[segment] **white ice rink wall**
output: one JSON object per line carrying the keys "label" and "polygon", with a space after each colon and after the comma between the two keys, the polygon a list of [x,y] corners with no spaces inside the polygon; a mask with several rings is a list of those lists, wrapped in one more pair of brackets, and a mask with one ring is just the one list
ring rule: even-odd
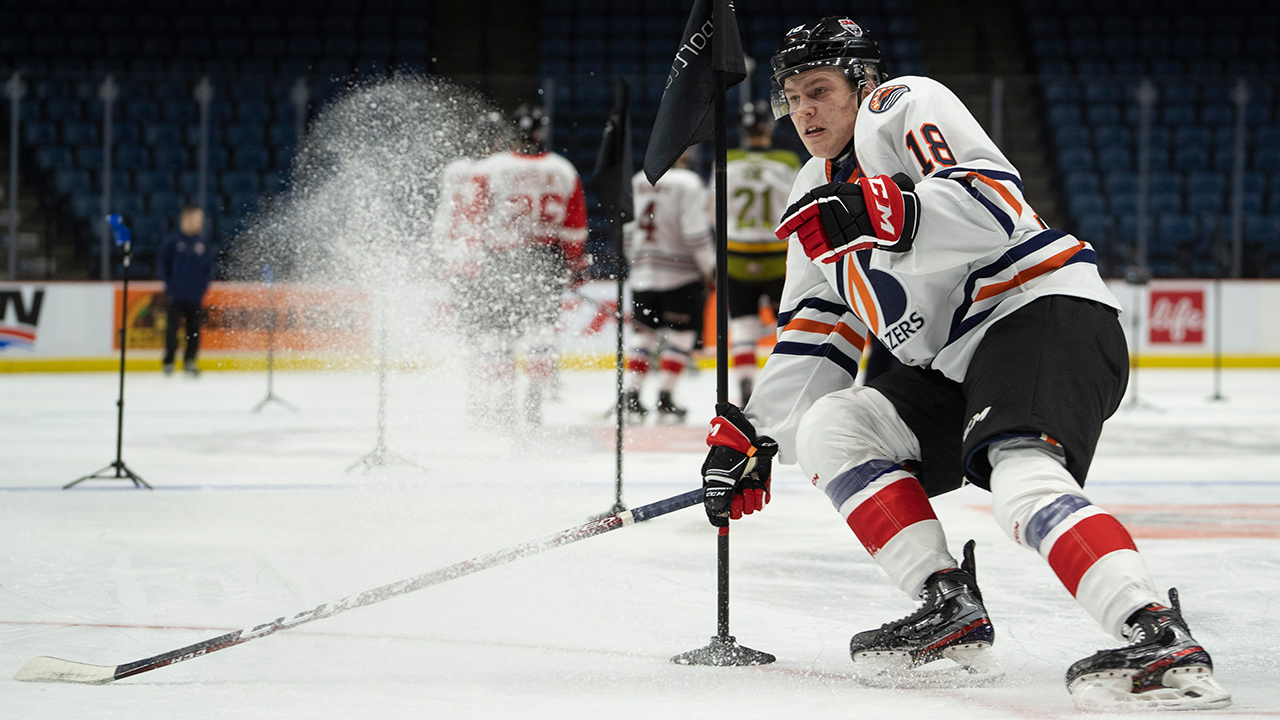
{"label": "white ice rink wall", "polygon": [[[377,289],[280,284],[274,287],[241,283],[215,283],[205,300],[208,319],[201,350],[204,369],[258,369],[264,366],[270,324],[277,368],[306,369],[368,362],[377,355],[385,322],[387,353],[398,361],[429,362],[461,341],[454,333],[447,293],[432,287]],[[1142,366],[1209,367],[1218,359],[1226,367],[1280,367],[1280,281],[1156,280],[1142,287],[1112,280],[1108,284],[1125,309],[1121,322]],[[0,371],[114,370],[119,360],[118,329],[123,296],[121,283],[0,283]],[[614,364],[616,287],[608,282],[590,283],[566,295],[559,347],[570,363],[607,368]],[[126,315],[129,326],[128,364],[131,370],[159,369],[164,326],[162,285],[154,281],[130,282]]]}
{"label": "white ice rink wall", "polygon": [[[259,369],[265,366],[268,343],[272,346],[277,369],[313,369],[368,365],[384,350],[393,362],[404,364],[430,363],[447,356],[457,356],[460,343],[446,289],[432,286],[377,288],[292,284],[214,283],[205,298],[206,323],[201,335],[201,369]],[[120,349],[118,339],[124,293],[122,283],[80,282],[0,283],[0,372],[106,370],[118,368]],[[616,284],[592,282],[565,294],[559,344],[568,364],[612,367],[615,349]],[[126,360],[129,370],[159,370],[164,341],[165,315],[162,283],[151,281],[130,282],[124,312],[128,329]]]}

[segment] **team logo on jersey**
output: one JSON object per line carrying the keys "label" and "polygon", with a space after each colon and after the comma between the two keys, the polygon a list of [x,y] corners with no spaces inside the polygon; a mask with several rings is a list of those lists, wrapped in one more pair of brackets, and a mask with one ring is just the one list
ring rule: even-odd
{"label": "team logo on jersey", "polygon": [[880,86],[867,101],[867,106],[870,111],[876,113],[881,113],[886,111],[904,94],[910,90],[907,86],[899,84]]}
{"label": "team logo on jersey", "polygon": [[846,18],[842,18],[837,22],[856,37],[862,37],[864,33],[863,29],[853,21]]}

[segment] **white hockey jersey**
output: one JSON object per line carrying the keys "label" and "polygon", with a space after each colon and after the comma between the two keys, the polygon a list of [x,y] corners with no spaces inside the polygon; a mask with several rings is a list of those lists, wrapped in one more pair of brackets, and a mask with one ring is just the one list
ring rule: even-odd
{"label": "white hockey jersey", "polygon": [[475,170],[487,182],[488,196],[485,203],[488,229],[483,243],[487,251],[499,252],[534,246],[560,245],[570,268],[579,267],[585,260],[583,253],[587,236],[584,190],[576,169],[567,159],[554,153],[526,154],[507,152],[491,156],[480,163]]}
{"label": "white hockey jersey", "polygon": [[456,263],[464,260],[468,251],[481,245],[486,224],[488,195],[488,179],[477,171],[481,161],[468,158],[460,158],[449,163],[441,173],[439,194],[432,222],[432,238],[439,256],[447,262]]}
{"label": "white hockey jersey", "polygon": [[627,255],[630,265],[629,283],[633,291],[666,291],[709,277],[714,270],[715,251],[707,209],[707,187],[694,171],[674,167],[661,177],[656,186],[649,183],[642,171],[632,178],[635,220],[625,227],[628,239]]}
{"label": "white hockey jersey", "polygon": [[832,178],[831,162],[816,157],[802,168],[788,203],[830,180],[904,173],[915,182],[920,208],[919,227],[911,249],[902,254],[870,249],[852,253],[831,264],[811,263],[794,235],[790,238],[786,284],[780,308],[776,347],[766,363],[746,411],[757,429],[779,440],[781,460],[794,463],[794,432],[802,414],[821,396],[852,385],[868,333],[873,333],[895,356],[908,365],[932,367],[955,381],[962,381],[975,348],[991,324],[1040,297],[1066,294],[1120,307],[1099,276],[1092,246],[1042,223],[1024,197],[1021,177],[957,97],[942,84],[924,77],[904,76],[885,83],[861,104],[855,128],[856,170]]}
{"label": "white hockey jersey", "polygon": [[726,172],[728,276],[732,279],[751,281],[775,279],[784,276],[787,242],[778,240],[774,233],[788,204],[786,200],[794,184],[801,162],[795,153],[785,150],[764,150],[734,149],[727,152]]}

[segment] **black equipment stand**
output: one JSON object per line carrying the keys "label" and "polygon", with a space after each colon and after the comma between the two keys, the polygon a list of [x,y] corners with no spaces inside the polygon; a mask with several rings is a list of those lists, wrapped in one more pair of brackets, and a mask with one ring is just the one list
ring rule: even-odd
{"label": "black equipment stand", "polygon": [[123,278],[119,338],[120,350],[119,373],[119,394],[117,402],[117,425],[116,456],[113,462],[92,474],[81,477],[64,486],[63,489],[69,489],[87,480],[110,479],[126,479],[131,481],[136,488],[154,488],[127,466],[122,457],[124,402],[125,363],[127,343],[127,318],[128,288],[131,247],[130,233],[117,214],[109,218],[118,244],[122,244],[123,250],[122,262]]}
{"label": "black equipment stand", "polygon": [[347,468],[347,473],[359,467],[363,467],[366,473],[377,467],[392,465],[404,465],[413,467],[426,471],[421,466],[389,450],[385,441],[386,415],[386,367],[387,363],[386,340],[386,322],[385,307],[380,314],[381,326],[379,330],[378,385],[377,434],[375,448],[359,460]]}
{"label": "black equipment stand", "polygon": [[272,279],[270,268],[264,268],[264,277],[268,285],[271,314],[267,326],[267,394],[253,409],[253,413],[258,413],[267,405],[272,402],[277,402],[297,414],[298,410],[295,406],[274,394],[273,388],[274,352],[274,336],[278,321],[278,311],[275,300],[275,289]]}
{"label": "black equipment stand", "polygon": [[[725,109],[725,72],[714,70],[715,174],[716,249],[717,253],[716,273],[717,377],[717,409],[728,403],[728,376],[727,223],[726,157],[727,151]],[[684,665],[727,666],[752,666],[772,663],[777,659],[773,654],[741,646],[729,632],[729,527],[718,528],[717,547],[717,632],[708,645],[672,657],[671,662]],[[722,17],[713,16],[714,27],[724,27]]]}

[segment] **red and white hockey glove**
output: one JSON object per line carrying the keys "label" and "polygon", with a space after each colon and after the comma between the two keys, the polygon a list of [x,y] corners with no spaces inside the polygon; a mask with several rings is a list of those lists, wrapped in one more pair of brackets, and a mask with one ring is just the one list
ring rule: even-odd
{"label": "red and white hockey glove", "polygon": [[757,434],[750,422],[737,407],[729,403],[719,403],[717,407],[718,416],[712,420],[707,442],[711,448],[702,467],[704,492],[704,508],[712,525],[727,528],[730,519],[740,519],[743,515],[762,510],[770,500],[771,462],[779,448],[772,438]]}
{"label": "red and white hockey glove", "polygon": [[832,263],[850,252],[871,248],[894,252],[905,252],[911,248],[919,221],[919,202],[913,191],[914,183],[904,174],[897,174],[892,179],[884,175],[860,178],[853,183],[829,183],[813,189],[788,208],[775,234],[782,241],[793,233],[797,235],[807,256],[814,262]]}

